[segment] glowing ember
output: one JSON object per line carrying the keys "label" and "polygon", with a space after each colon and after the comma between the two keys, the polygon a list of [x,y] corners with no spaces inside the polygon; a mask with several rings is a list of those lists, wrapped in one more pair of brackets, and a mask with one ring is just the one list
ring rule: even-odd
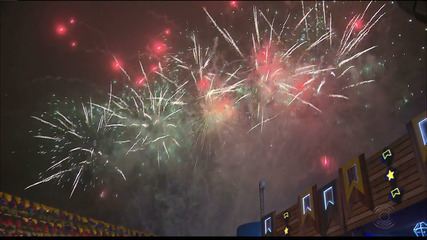
{"label": "glowing ember", "polygon": [[71,41],[70,46],[73,48],[77,47],[78,44],[77,41]]}
{"label": "glowing ember", "polygon": [[321,165],[324,170],[326,170],[327,173],[332,173],[336,167],[334,164],[334,159],[330,156],[324,155],[320,157],[321,163]]}
{"label": "glowing ember", "polygon": [[146,80],[144,77],[140,77],[134,82],[138,85],[136,86],[143,86]]}
{"label": "glowing ember", "polygon": [[210,81],[205,78],[200,79],[197,83],[197,87],[200,92],[205,92],[209,89],[210,85]]}
{"label": "glowing ember", "polygon": [[150,67],[150,71],[152,72],[156,72],[158,70],[158,66],[154,64],[153,63]]}
{"label": "glowing ember", "polygon": [[112,68],[114,71],[118,71],[121,69],[121,65],[120,62],[116,61],[113,61],[112,64]]}
{"label": "glowing ember", "polygon": [[69,19],[69,23],[71,24],[75,24],[76,22],[75,18],[73,17]]}
{"label": "glowing ember", "polygon": [[364,23],[362,19],[360,19],[356,21],[355,20],[354,27],[356,31],[360,31],[362,29],[364,25]]}
{"label": "glowing ember", "polygon": [[322,162],[322,166],[325,168],[327,168],[329,166],[330,162],[328,158],[326,157],[328,156],[323,156],[321,162]]}
{"label": "glowing ember", "polygon": [[66,34],[67,33],[67,29],[64,25],[60,24],[56,26],[56,31],[57,35],[62,36]]}
{"label": "glowing ember", "polygon": [[233,8],[237,8],[238,6],[238,5],[237,1],[230,1],[230,6]]}
{"label": "glowing ember", "polygon": [[155,42],[152,47],[153,52],[157,55],[162,55],[166,52],[167,48],[167,45],[165,43],[161,42]]}

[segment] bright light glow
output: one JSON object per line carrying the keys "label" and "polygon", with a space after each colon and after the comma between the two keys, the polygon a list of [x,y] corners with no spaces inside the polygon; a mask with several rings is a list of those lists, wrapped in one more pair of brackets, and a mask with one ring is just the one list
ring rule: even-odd
{"label": "bright light glow", "polygon": [[423,237],[427,236],[427,223],[425,222],[418,222],[413,229],[414,234],[418,237]]}
{"label": "bright light glow", "polygon": [[264,220],[264,233],[265,235],[272,232],[271,223],[271,217],[268,217],[268,218]]}
{"label": "bright light glow", "polygon": [[77,47],[78,44],[77,41],[71,41],[70,44],[71,47],[73,48]]}
{"label": "bright light glow", "polygon": [[333,187],[334,186],[330,186],[330,187],[323,191],[324,208],[326,211],[329,204],[334,205]]}
{"label": "bright light glow", "polygon": [[427,118],[425,118],[418,123],[422,139],[424,145],[427,145]]}
{"label": "bright light glow", "polygon": [[152,72],[156,72],[158,70],[158,66],[154,64],[153,63],[150,67],[150,71]]}
{"label": "bright light glow", "polygon": [[138,85],[136,86],[143,86],[146,80],[144,77],[141,77],[139,78],[134,82]]}
{"label": "bright light glow", "polygon": [[360,31],[363,27],[364,23],[362,19],[357,20],[354,24],[354,28],[356,31]]}
{"label": "bright light glow", "polygon": [[197,83],[197,87],[200,92],[207,92],[205,91],[209,90],[210,86],[210,81],[205,78],[200,79]]}
{"label": "bright light glow", "polygon": [[330,163],[330,159],[325,155],[321,157],[321,161],[322,167],[327,169],[328,167],[329,169]]}
{"label": "bright light glow", "polygon": [[303,216],[304,215],[306,214],[306,212],[311,211],[310,202],[310,194],[308,194],[302,198]]}
{"label": "bright light glow", "polygon": [[238,2],[236,1],[230,1],[230,6],[233,8],[237,8],[238,6]]}
{"label": "bright light glow", "polygon": [[67,32],[67,28],[62,24],[58,24],[56,27],[56,31],[57,35],[62,36],[66,34]]}
{"label": "bright light glow", "polygon": [[119,71],[121,68],[121,63],[118,61],[113,61],[112,64],[112,69],[115,71]]}
{"label": "bright light glow", "polygon": [[154,54],[158,55],[162,55],[166,52],[167,48],[167,45],[165,43],[158,41],[159,42],[154,42],[152,46],[152,50],[154,53]]}

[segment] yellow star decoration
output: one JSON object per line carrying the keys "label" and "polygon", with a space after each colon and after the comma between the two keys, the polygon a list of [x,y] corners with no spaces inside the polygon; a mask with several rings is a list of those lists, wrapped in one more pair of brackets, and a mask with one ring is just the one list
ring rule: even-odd
{"label": "yellow star decoration", "polygon": [[284,231],[285,235],[288,235],[288,231],[289,231],[288,227],[285,227]]}
{"label": "yellow star decoration", "polygon": [[389,170],[387,175],[386,175],[388,179],[388,181],[392,181],[390,180],[394,179],[394,171],[390,170]]}

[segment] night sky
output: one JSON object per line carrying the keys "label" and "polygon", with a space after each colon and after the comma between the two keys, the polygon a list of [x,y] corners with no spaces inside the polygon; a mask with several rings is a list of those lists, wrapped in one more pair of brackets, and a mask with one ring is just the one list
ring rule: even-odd
{"label": "night sky", "polygon": [[[363,46],[379,45],[376,49],[358,59],[357,70],[376,82],[352,91],[350,101],[324,107],[321,114],[310,111],[300,115],[277,118],[264,126],[263,132],[249,133],[240,125],[235,126],[236,134],[224,134],[215,148],[215,157],[199,172],[176,167],[176,175],[168,175],[168,179],[177,185],[167,190],[151,187],[154,182],[131,179],[125,182],[114,182],[106,189],[99,188],[83,191],[78,189],[73,197],[69,198],[69,187],[62,189],[51,182],[27,190],[23,189],[36,181],[39,172],[46,168],[49,161],[35,154],[40,140],[32,138],[29,130],[39,127],[39,123],[29,117],[49,110],[46,104],[52,97],[83,98],[99,96],[108,91],[110,82],[121,78],[111,68],[111,58],[94,50],[108,43],[109,49],[127,63],[136,64],[138,51],[143,51],[166,30],[170,28],[171,49],[178,48],[181,39],[191,30],[196,30],[206,44],[210,44],[213,37],[218,36],[220,41],[226,42],[209,21],[202,8],[206,7],[222,26],[237,32],[253,32],[253,24],[247,20],[251,16],[253,4],[262,10],[283,12],[280,22],[290,13],[301,14],[301,2],[237,2],[237,9],[229,2],[15,2],[1,3],[1,139],[0,190],[52,206],[118,224],[150,230],[159,235],[234,235],[238,225],[259,219],[258,180],[267,180],[265,211],[282,210],[295,202],[298,194],[313,184],[320,186],[335,178],[339,165],[364,152],[368,157],[405,133],[405,124],[413,117],[426,109],[426,52],[427,26],[399,8],[396,3],[387,2],[384,10],[386,15],[373,27]],[[362,12],[368,2],[337,2],[327,3],[334,17],[334,25],[342,30],[355,12]],[[58,38],[55,28],[59,22],[66,22],[73,16],[77,21],[91,26],[92,31],[76,25],[69,38]],[[79,41],[76,48],[69,46],[72,39]],[[373,2],[371,8],[378,9],[383,3]],[[323,156],[329,158],[327,166],[322,165]],[[238,38],[243,41],[247,36],[242,35]]]}

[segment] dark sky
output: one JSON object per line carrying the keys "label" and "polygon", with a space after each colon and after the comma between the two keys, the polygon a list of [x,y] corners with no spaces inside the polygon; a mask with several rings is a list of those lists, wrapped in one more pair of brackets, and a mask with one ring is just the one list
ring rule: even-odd
{"label": "dark sky", "polygon": [[[160,234],[173,235],[177,234],[210,235],[221,234],[232,235],[239,224],[255,220],[258,215],[257,181],[261,178],[267,179],[266,211],[285,208],[296,201],[297,194],[312,184],[323,184],[336,176],[336,167],[350,158],[364,152],[369,156],[404,133],[406,123],[415,115],[426,109],[426,42],[427,26],[406,13],[395,4],[387,3],[385,16],[372,31],[367,41],[379,46],[374,52],[363,57],[363,61],[370,64],[380,62],[385,64],[384,70],[376,75],[377,83],[363,90],[353,103],[326,110],[323,115],[273,123],[260,135],[235,136],[229,139],[237,144],[225,145],[218,150],[216,161],[218,167],[212,175],[212,183],[216,180],[225,185],[211,189],[217,196],[206,200],[205,204],[185,214],[171,216],[172,222],[181,220],[187,225],[168,228],[167,219],[162,219],[162,224],[151,219],[140,219],[126,216],[134,206],[149,208],[151,203],[142,196],[135,197],[134,186],[124,186],[118,199],[100,200],[98,191],[82,193],[68,200],[68,189],[59,190],[54,183],[27,190],[23,189],[33,182],[46,164],[36,155],[37,141],[27,132],[37,124],[30,117],[46,110],[46,103],[52,94],[74,98],[86,97],[98,92],[106,92],[110,80],[117,78],[111,71],[110,62],[104,55],[81,50],[85,46],[94,47],[106,40],[112,52],[126,59],[133,59],[137,51],[143,49],[165,28],[171,28],[176,39],[188,28],[217,34],[208,21],[201,7],[205,6],[221,21],[228,16],[238,22],[237,17],[231,14],[229,2],[157,2],[1,2],[1,134],[0,191],[8,192],[53,206],[100,218],[119,224],[131,225],[136,227],[145,226]],[[97,29],[103,36],[78,28],[75,33],[83,47],[71,50],[67,41],[57,38],[54,31],[55,24],[71,16]],[[365,2],[330,3],[335,10],[337,26],[344,26],[344,16],[352,16],[352,12],[363,10]],[[268,8],[283,11],[300,11],[300,3],[254,3],[262,9]],[[333,171],[321,170],[318,159],[324,153],[335,159]],[[252,4],[248,2],[240,2],[245,12],[251,12]],[[198,229],[194,230],[188,224],[199,220]],[[252,26],[235,26],[235,28],[247,28],[252,31]],[[124,205],[128,206],[127,210],[120,210]],[[374,3],[373,7],[378,7],[380,3]],[[188,228],[185,232],[178,228]]]}

